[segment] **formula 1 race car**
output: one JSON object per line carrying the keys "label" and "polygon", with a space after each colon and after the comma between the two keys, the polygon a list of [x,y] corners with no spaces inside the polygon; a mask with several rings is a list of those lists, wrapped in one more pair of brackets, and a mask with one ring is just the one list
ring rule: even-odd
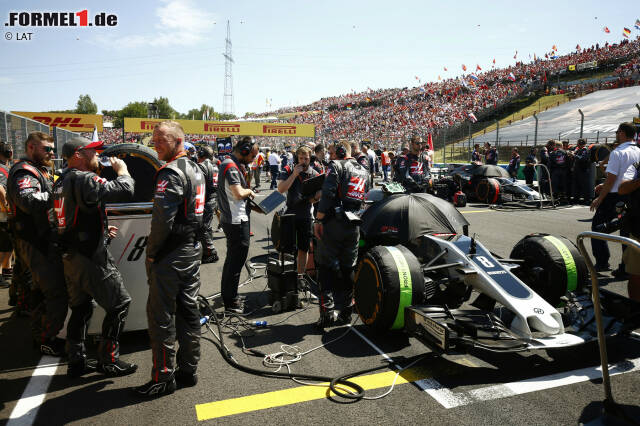
{"label": "formula 1 race car", "polygon": [[[512,201],[521,201],[528,202],[539,201],[541,198],[539,193],[524,184],[512,179],[504,168],[492,165],[483,165],[467,164],[465,165],[453,165],[453,169],[449,170],[446,175],[433,184],[435,188],[444,188],[444,184],[453,182],[465,194],[467,199],[490,204],[497,204]],[[445,199],[440,192],[436,191],[438,195]]]}
{"label": "formula 1 race car", "polygon": [[[429,194],[392,194],[372,204],[362,214],[360,253],[355,278],[355,302],[361,321],[379,331],[403,330],[435,350],[445,353],[463,352],[475,348],[501,352],[559,348],[579,345],[597,338],[593,306],[591,302],[586,262],[572,242],[565,238],[542,234],[528,235],[515,245],[508,260],[497,256],[468,234],[468,223],[452,204]],[[632,330],[640,324],[640,304],[602,289],[601,296],[607,337]]]}

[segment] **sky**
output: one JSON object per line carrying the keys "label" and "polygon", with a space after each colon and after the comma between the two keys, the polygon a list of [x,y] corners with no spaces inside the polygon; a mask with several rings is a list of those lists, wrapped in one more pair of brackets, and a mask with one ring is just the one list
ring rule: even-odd
{"label": "sky", "polygon": [[[575,50],[576,43],[583,47],[621,41],[623,26],[632,29],[632,38],[640,34],[633,26],[640,13],[637,1],[616,1],[606,5],[601,1],[545,1],[525,2],[503,1],[364,1],[356,0],[216,1],[194,0],[82,1],[62,0],[52,1],[0,0],[0,25],[4,34],[0,41],[0,110],[39,111],[74,109],[79,96],[88,93],[101,111],[119,109],[133,101],[149,102],[160,96],[167,97],[175,110],[184,113],[203,104],[212,105],[216,111],[223,112],[226,26],[230,23],[233,60],[233,112],[240,116],[247,112],[262,112],[293,105],[303,105],[327,96],[378,88],[411,87],[426,82],[462,74],[462,63],[474,71],[477,63],[486,71],[495,57],[497,68],[513,65],[516,50],[518,60],[529,61],[533,53],[541,57],[556,44],[560,55]],[[8,26],[11,12],[79,12],[86,9],[89,22],[100,12],[117,16],[116,27],[34,27]],[[604,25],[612,31],[605,35]]]}

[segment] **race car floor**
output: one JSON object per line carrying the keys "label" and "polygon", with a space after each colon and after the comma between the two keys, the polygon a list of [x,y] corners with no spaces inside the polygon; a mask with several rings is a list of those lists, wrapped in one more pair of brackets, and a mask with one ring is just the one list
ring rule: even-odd
{"label": "race car floor", "polygon": [[[505,355],[481,352],[462,355],[438,357],[421,343],[400,333],[375,334],[358,320],[353,326],[333,327],[321,333],[313,326],[318,316],[317,305],[311,304],[308,308],[274,315],[268,305],[265,277],[240,288],[255,311],[247,321],[266,320],[271,327],[243,331],[245,346],[266,354],[287,351],[310,352],[289,366],[292,372],[334,377],[369,368],[380,367],[355,379],[371,398],[391,391],[381,399],[353,402],[332,396],[326,386],[308,386],[285,379],[268,378],[245,373],[229,365],[212,342],[217,342],[210,333],[203,334],[198,385],[155,400],[142,400],[132,395],[130,388],[148,381],[152,362],[146,331],[126,332],[122,340],[123,359],[139,364],[139,372],[127,377],[109,379],[97,373],[74,380],[67,378],[64,360],[41,356],[31,349],[28,318],[12,317],[7,290],[0,290],[0,418],[6,424],[174,424],[219,423],[244,425],[251,424],[449,424],[453,425],[504,424],[574,424],[589,420],[599,414],[604,396],[600,378],[597,344],[551,352],[539,351]],[[471,224],[470,231],[489,249],[501,256],[508,256],[515,243],[526,234],[536,232],[563,235],[574,241],[579,232],[589,229],[591,214],[586,206],[550,210],[527,210],[499,211],[475,203],[461,209]],[[611,340],[608,346],[615,399],[639,420],[640,410],[637,406],[640,387],[640,334],[629,338]],[[216,245],[222,261],[202,267],[202,295],[219,293],[222,264],[226,252],[223,234],[216,233]],[[266,234],[272,218],[253,214],[250,258],[262,262],[270,244]],[[243,353],[241,341],[226,330],[225,342],[238,363],[263,370],[262,358]],[[603,273],[601,282],[608,289],[626,295],[626,285]],[[620,247],[612,247],[612,266],[620,261]]]}

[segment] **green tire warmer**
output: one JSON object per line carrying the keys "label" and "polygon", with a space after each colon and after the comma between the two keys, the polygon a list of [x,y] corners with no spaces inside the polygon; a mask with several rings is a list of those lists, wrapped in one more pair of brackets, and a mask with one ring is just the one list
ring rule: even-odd
{"label": "green tire warmer", "polygon": [[533,234],[525,237],[515,245],[510,255],[512,259],[524,259],[524,264],[513,272],[533,290],[553,306],[557,307],[560,303],[560,298],[568,292],[579,290],[588,284],[588,271],[585,260],[571,241],[564,237],[557,237],[545,234]]}
{"label": "green tire warmer", "polygon": [[368,251],[359,263],[356,274],[354,294],[357,310],[363,322],[379,330],[398,330],[404,328],[404,312],[406,307],[421,303],[424,296],[424,279],[419,261],[406,247],[398,245],[394,247],[388,246],[377,246]]}

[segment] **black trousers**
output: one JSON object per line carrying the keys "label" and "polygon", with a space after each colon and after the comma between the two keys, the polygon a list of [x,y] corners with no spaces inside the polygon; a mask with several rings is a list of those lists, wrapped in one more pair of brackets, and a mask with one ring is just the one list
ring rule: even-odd
{"label": "black trousers", "polygon": [[277,187],[277,179],[279,172],[279,166],[275,165],[270,165],[271,181],[270,189],[273,189]]}
{"label": "black trousers", "polygon": [[232,305],[238,296],[238,288],[241,272],[248,255],[250,240],[250,221],[244,221],[239,224],[222,223],[222,227],[226,237],[226,245],[227,251],[222,273],[221,286],[221,290],[223,301],[226,307]]}
{"label": "black trousers", "polygon": [[[608,193],[602,202],[598,207],[593,217],[591,230],[597,232],[595,228],[599,225],[610,221],[616,217],[615,205],[618,201],[622,201],[624,199],[617,193]],[[606,241],[591,239],[592,251],[597,266],[605,266],[608,264],[610,256],[610,252]],[[624,236],[629,235],[621,230],[620,234]]]}

